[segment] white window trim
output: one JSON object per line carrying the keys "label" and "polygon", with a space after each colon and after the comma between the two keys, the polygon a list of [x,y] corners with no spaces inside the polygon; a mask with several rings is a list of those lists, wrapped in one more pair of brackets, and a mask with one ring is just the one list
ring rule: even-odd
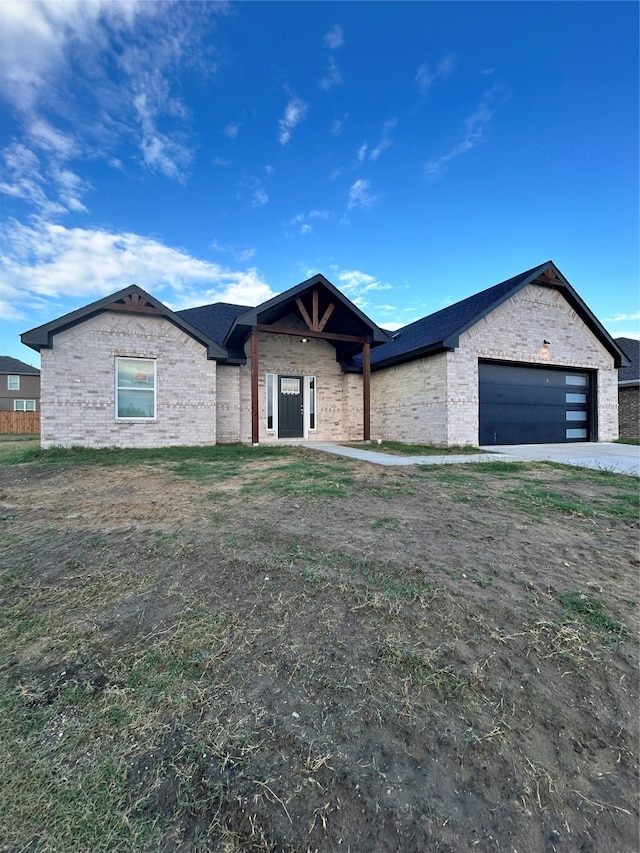
{"label": "white window trim", "polygon": [[[317,394],[317,380],[315,376],[304,376],[303,399],[303,409],[304,413],[303,422],[303,434],[305,439],[309,437],[309,433],[315,433],[318,427]],[[310,424],[310,383],[314,379],[315,387],[315,426],[311,429]]]}
{"label": "white window trim", "polygon": [[[273,373],[267,373],[265,377],[265,429],[269,434],[278,435],[278,408],[279,398],[278,375]],[[268,427],[269,382],[269,378],[271,379],[272,411],[272,426]]]}
{"label": "white window trim", "polygon": [[[158,370],[157,359],[153,358],[138,356],[116,356],[114,366],[114,412],[115,420],[121,422],[134,422],[147,423],[157,421],[157,401],[158,379]],[[153,363],[154,369],[153,408],[153,415],[150,417],[119,416],[118,411],[119,398],[118,373],[118,364],[120,360],[133,361],[149,362]]]}
{"label": "white window trim", "polygon": [[[37,405],[36,400],[31,400],[15,399],[14,402],[14,411],[33,412],[37,411]],[[27,404],[33,404],[33,408],[27,408]],[[18,404],[23,403],[23,408],[19,408]]]}
{"label": "white window trim", "polygon": [[[20,375],[15,375],[11,374],[7,376],[7,389],[11,391],[20,391]],[[16,383],[14,387],[12,384],[12,380],[15,380]]]}
{"label": "white window trim", "polygon": [[[315,434],[318,427],[318,411],[317,376],[303,376],[303,439],[308,439],[311,434]],[[265,429],[270,436],[278,437],[278,421],[280,385],[279,380],[279,376],[288,374],[284,374],[267,373],[265,376],[265,414],[264,419]],[[315,383],[315,426],[312,430],[310,426],[310,383],[312,379]],[[269,384],[268,377],[272,377],[273,409],[273,416],[272,427],[268,427],[268,406]]]}

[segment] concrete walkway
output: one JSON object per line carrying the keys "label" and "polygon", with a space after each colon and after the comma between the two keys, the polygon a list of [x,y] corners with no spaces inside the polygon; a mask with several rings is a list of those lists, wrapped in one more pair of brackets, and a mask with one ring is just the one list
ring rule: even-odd
{"label": "concrete walkway", "polygon": [[476,454],[454,455],[437,455],[395,456],[375,449],[376,445],[358,448],[323,442],[308,442],[305,446],[321,451],[380,465],[389,466],[459,464],[477,462],[508,461],[552,461],[560,463],[640,476],[640,447],[636,446],[611,443],[543,444],[525,445],[503,445],[479,448],[480,452]]}

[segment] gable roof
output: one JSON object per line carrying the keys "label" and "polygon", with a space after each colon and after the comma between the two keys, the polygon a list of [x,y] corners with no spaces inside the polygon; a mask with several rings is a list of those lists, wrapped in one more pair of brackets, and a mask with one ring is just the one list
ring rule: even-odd
{"label": "gable roof", "polygon": [[224,359],[227,355],[226,350],[193,325],[136,285],[130,286],[50,322],[30,330],[21,335],[21,342],[37,351],[53,347],[53,336],[105,311],[161,316],[168,320],[207,348],[209,359]]}
{"label": "gable roof", "polygon": [[[579,316],[612,355],[617,366],[626,362],[622,351],[551,260],[407,325],[393,334],[388,344],[371,353],[371,366],[374,370],[437,353],[457,348],[461,334],[486,316],[530,283],[536,283],[559,290]],[[357,369],[362,362],[357,356],[351,362]]]}
{"label": "gable roof", "polygon": [[40,370],[21,361],[9,356],[0,356],[0,374],[25,375],[40,375]]}
{"label": "gable roof", "polygon": [[640,340],[623,337],[615,338],[616,342],[621,348],[629,360],[629,364],[621,367],[618,374],[618,378],[619,384],[640,384]]}
{"label": "gable roof", "polygon": [[[346,335],[366,339],[375,347],[387,342],[389,336],[374,323],[330,282],[320,273],[255,307],[242,306],[226,303],[216,303],[196,308],[182,310],[177,313],[227,349],[229,363],[245,362],[244,345],[255,325],[274,325],[291,315],[301,318],[298,302],[317,289],[319,313],[323,314],[331,303],[333,307],[323,328],[327,334]],[[347,359],[352,353],[361,351],[361,345],[350,340],[328,340],[334,347],[340,360]],[[301,324],[300,335],[304,334],[305,326]],[[306,310],[311,313],[311,306],[307,305]]]}

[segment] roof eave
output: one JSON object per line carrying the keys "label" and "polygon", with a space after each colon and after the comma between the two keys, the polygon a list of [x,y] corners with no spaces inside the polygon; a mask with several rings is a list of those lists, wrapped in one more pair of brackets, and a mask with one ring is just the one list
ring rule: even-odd
{"label": "roof eave", "polygon": [[[87,320],[108,309],[109,305],[132,294],[136,294],[143,297],[151,306],[159,310],[162,316],[207,348],[207,358],[212,360],[223,359],[227,358],[227,350],[212,340],[190,323],[181,318],[161,302],[136,285],[130,286],[88,305],[62,316],[62,317],[21,334],[21,342],[38,352],[42,349],[49,349],[53,347],[53,339],[55,335],[71,327]],[[133,309],[130,313],[136,313]]]}

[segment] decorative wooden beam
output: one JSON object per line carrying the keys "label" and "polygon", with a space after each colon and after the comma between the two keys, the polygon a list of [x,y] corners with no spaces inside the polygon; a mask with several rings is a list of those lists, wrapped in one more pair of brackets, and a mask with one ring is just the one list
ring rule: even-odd
{"label": "decorative wooden beam", "polygon": [[329,304],[323,315],[318,326],[318,331],[323,331],[323,330],[335,307],[334,303],[329,303]]}
{"label": "decorative wooden beam", "polygon": [[363,347],[363,439],[365,441],[370,441],[370,344],[367,340]]}
{"label": "decorative wooden beam", "polygon": [[164,313],[162,310],[149,304],[147,300],[138,294],[134,293],[124,297],[122,301],[111,303],[106,306],[106,310],[122,311],[160,315]]}
{"label": "decorative wooden beam", "polygon": [[259,417],[258,384],[258,339],[257,330],[253,329],[251,335],[251,413],[252,435],[252,444],[259,444]]}
{"label": "decorative wooden beam", "polygon": [[318,303],[318,289],[314,288],[312,295],[312,315],[313,321],[312,330],[317,331],[319,330],[318,325],[319,314]]}
{"label": "decorative wooden beam", "polygon": [[328,340],[333,340],[363,344],[367,341],[365,337],[348,335],[314,330],[279,326],[275,326],[264,324],[256,324],[255,329],[260,332],[263,332],[301,337],[307,337]]}
{"label": "decorative wooden beam", "polygon": [[307,326],[309,330],[313,329],[312,321],[308,314],[304,305],[300,297],[296,297],[296,303],[303,319]]}

